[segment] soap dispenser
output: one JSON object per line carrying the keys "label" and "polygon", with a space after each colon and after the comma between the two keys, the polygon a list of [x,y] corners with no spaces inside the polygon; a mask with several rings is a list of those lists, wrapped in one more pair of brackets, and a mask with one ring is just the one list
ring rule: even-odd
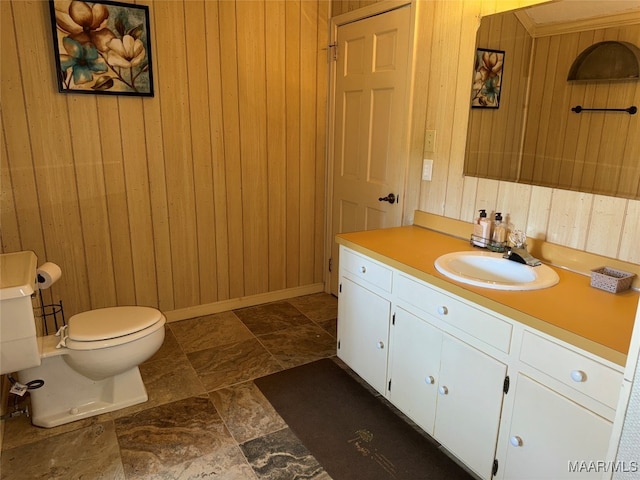
{"label": "soap dispenser", "polygon": [[479,217],[476,221],[474,225],[474,229],[472,239],[474,245],[481,247],[487,247],[491,237],[491,221],[487,218],[487,214],[485,209],[481,209],[479,212]]}
{"label": "soap dispenser", "polygon": [[506,242],[507,238],[507,230],[502,221],[502,216],[500,212],[495,214],[495,220],[493,228],[492,242],[498,246],[500,246]]}

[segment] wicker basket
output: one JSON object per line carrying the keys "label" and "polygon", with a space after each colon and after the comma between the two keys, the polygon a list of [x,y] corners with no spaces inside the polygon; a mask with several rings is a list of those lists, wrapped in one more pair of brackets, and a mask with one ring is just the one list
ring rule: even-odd
{"label": "wicker basket", "polygon": [[630,288],[635,274],[619,270],[609,267],[601,267],[591,271],[591,286],[603,290],[613,293],[624,291]]}

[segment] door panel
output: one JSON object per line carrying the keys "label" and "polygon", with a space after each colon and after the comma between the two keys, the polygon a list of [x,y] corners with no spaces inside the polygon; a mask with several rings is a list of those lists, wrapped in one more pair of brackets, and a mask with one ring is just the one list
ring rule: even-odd
{"label": "door panel", "polygon": [[331,292],[337,295],[338,249],[334,240],[336,233],[399,226],[402,220],[402,208],[397,201],[393,203],[378,201],[391,193],[401,198],[407,160],[407,99],[409,44],[410,7],[406,6],[395,10],[341,26],[337,31],[338,56],[335,71],[333,134],[333,178],[331,235],[333,267],[331,277]]}

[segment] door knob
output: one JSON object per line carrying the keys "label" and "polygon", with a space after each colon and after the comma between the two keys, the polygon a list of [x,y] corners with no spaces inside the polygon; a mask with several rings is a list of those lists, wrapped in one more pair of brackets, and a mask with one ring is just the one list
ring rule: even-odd
{"label": "door knob", "polygon": [[391,204],[395,203],[397,199],[395,195],[396,194],[390,193],[385,197],[381,197],[378,199],[380,202],[385,201],[389,202]]}

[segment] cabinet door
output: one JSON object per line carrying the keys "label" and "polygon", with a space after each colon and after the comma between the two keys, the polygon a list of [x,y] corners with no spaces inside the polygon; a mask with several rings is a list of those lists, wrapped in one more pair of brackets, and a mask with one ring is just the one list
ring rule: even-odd
{"label": "cabinet door", "polygon": [[398,307],[395,316],[395,320],[391,333],[391,342],[389,375],[390,381],[389,400],[418,425],[429,434],[433,435],[433,431],[437,397],[437,384],[439,376],[442,339],[443,333],[424,321]]}
{"label": "cabinet door", "polygon": [[443,338],[440,377],[438,387],[438,397],[434,437],[482,478],[491,478],[497,440],[503,396],[503,387],[506,374],[506,365],[470,346],[444,333]]}
{"label": "cabinet door", "polygon": [[387,366],[387,352],[389,328],[389,321],[391,305],[389,301],[377,295],[343,276],[341,280],[341,289],[338,308],[338,356],[368,383],[380,393],[385,394]]}
{"label": "cabinet door", "polygon": [[605,460],[612,428],[611,423],[559,394],[519,373],[515,393],[515,400],[509,435],[505,440],[509,442],[506,455],[503,478],[508,479],[555,480],[566,479],[601,478],[603,471],[588,467],[591,463]]}

